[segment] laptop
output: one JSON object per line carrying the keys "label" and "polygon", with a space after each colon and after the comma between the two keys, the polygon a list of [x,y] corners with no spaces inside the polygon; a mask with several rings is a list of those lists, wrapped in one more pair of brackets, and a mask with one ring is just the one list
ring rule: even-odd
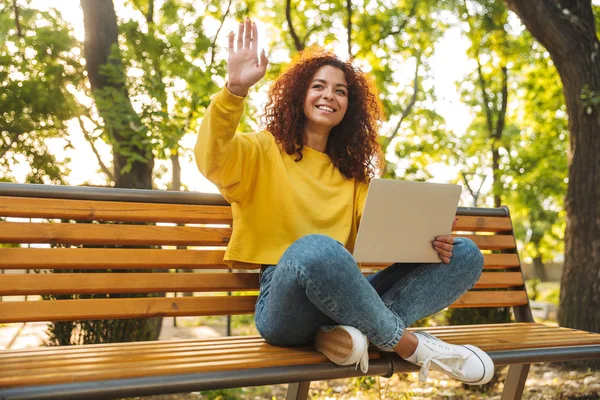
{"label": "laptop", "polygon": [[353,253],[356,262],[383,263],[409,262],[428,263],[436,263],[441,261],[432,246],[432,242],[436,236],[450,234],[462,189],[460,185],[381,179],[371,179]]}

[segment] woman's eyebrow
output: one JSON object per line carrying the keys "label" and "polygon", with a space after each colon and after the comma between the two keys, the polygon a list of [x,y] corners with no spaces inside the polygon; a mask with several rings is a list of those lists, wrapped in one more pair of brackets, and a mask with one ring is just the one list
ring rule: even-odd
{"label": "woman's eyebrow", "polygon": [[[327,81],[323,79],[318,78],[313,80],[313,83],[317,81],[321,83],[327,84]],[[338,83],[337,85],[336,83],[336,87],[343,87],[347,89],[347,85],[342,83]]]}

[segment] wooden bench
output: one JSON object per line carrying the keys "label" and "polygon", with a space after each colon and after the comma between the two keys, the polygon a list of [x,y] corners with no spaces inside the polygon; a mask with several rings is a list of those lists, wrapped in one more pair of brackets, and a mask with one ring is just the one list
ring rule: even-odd
{"label": "wooden bench", "polygon": [[[165,316],[198,316],[252,314],[258,288],[258,266],[237,264],[230,270],[222,262],[224,248],[230,236],[232,219],[230,208],[219,195],[100,188],[62,187],[0,183],[0,243],[13,245],[0,248],[0,297],[0,323],[89,320]],[[270,346],[257,336],[197,340],[180,340],[56,347],[0,351],[0,398],[60,399],[122,397],[284,383],[289,383],[288,398],[306,398],[310,381],[362,375],[353,367],[336,367],[310,346],[298,348],[281,348]],[[458,300],[452,307],[513,307],[516,323],[426,328],[425,330],[455,344],[470,343],[487,350],[497,365],[511,364],[502,398],[520,398],[530,363],[595,358],[600,357],[600,335],[534,323],[529,307],[508,209],[460,208],[457,232],[474,240],[485,254],[484,272],[474,289]],[[372,351],[368,375],[388,376],[400,372],[416,371],[417,367],[391,355]],[[120,295],[101,299],[40,300],[40,295],[99,294]],[[126,293],[166,293],[154,298],[126,298]],[[89,248],[82,245],[126,245],[121,248]],[[194,297],[173,297],[174,292],[194,292]],[[123,270],[152,269],[161,272],[113,272]],[[48,270],[70,270],[62,273],[40,273]],[[379,266],[364,265],[365,271]],[[174,272],[191,269],[194,273]]]}

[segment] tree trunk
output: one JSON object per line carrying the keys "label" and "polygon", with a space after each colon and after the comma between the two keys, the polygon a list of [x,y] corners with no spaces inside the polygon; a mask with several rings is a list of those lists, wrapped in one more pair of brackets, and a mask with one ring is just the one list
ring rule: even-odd
{"label": "tree trunk", "polygon": [[154,164],[154,158],[150,147],[143,143],[148,143],[147,130],[134,110],[126,88],[125,73],[118,51],[118,30],[116,16],[112,0],[80,0],[83,11],[85,31],[84,52],[88,76],[97,108],[104,122],[106,131],[113,147],[115,187],[152,189],[152,171]]}
{"label": "tree trunk", "polygon": [[502,185],[501,180],[502,172],[500,169],[499,161],[500,159],[499,151],[495,142],[495,140],[492,145],[491,154],[492,152],[492,161],[493,181],[492,185],[493,191],[494,207],[500,207],[502,202],[501,197]]}
{"label": "tree trunk", "polygon": [[[81,0],[84,18],[85,33],[84,50],[87,72],[96,106],[104,122],[104,127],[113,148],[114,178],[116,187],[148,189],[152,189],[152,172],[154,164],[154,157],[149,143],[148,132],[133,108],[127,89],[125,72],[118,49],[118,29],[116,16],[112,0]],[[162,318],[109,320],[99,321],[78,321],[81,333],[77,344],[154,340],[158,338],[162,325]],[[116,294],[108,297],[141,297],[160,296],[165,294]],[[122,271],[125,272],[152,272],[149,270]]]}
{"label": "tree trunk", "polygon": [[533,276],[543,282],[547,280],[545,269],[545,265],[544,264],[541,256],[540,256],[533,258]]}
{"label": "tree trunk", "polygon": [[[509,6],[521,19],[529,31],[549,52],[562,80],[569,120],[570,141],[569,162],[569,182],[566,199],[567,223],[565,235],[565,260],[561,286],[559,314],[559,325],[600,333],[600,308],[592,305],[600,304],[600,209],[600,107],[597,102],[600,98],[600,52],[591,1],[580,1],[506,0]],[[600,367],[600,360],[586,362],[587,366]]]}
{"label": "tree trunk", "polygon": [[174,149],[174,154],[171,154],[170,158],[172,166],[172,179],[171,186],[170,190],[175,191],[180,191],[181,185],[181,167],[179,159],[178,149]]}

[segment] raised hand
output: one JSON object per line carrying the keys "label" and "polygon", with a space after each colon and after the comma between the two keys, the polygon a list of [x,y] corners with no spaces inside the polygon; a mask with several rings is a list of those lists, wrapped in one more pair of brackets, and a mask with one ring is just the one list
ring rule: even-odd
{"label": "raised hand", "polygon": [[237,40],[237,48],[234,49],[235,34],[232,31],[229,36],[228,79],[227,87],[231,93],[240,96],[245,96],[248,92],[249,88],[259,81],[265,75],[268,61],[263,49],[260,58],[260,63],[257,51],[258,49],[258,31],[256,25],[248,17],[244,22],[240,22]]}

